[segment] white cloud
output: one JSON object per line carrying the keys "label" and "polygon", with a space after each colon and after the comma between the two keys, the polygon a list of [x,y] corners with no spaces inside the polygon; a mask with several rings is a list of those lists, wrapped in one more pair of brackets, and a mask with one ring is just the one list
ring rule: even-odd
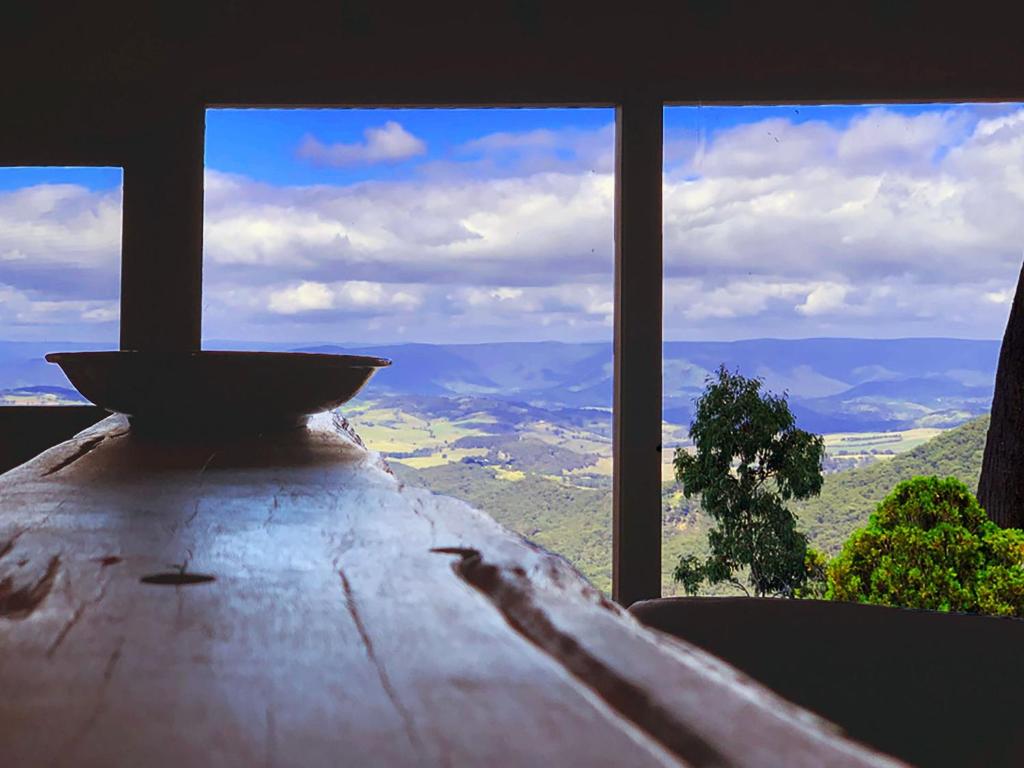
{"label": "white cloud", "polygon": [[331,309],[334,305],[334,293],[326,284],[311,282],[303,282],[296,286],[273,292],[269,298],[268,308],[273,312],[280,314],[294,314],[307,311]]}
{"label": "white cloud", "polygon": [[40,329],[49,338],[64,338],[68,336],[63,329],[83,325],[89,326],[106,325],[112,333],[107,334],[116,337],[116,323],[119,317],[119,302],[115,300],[92,300],[86,299],[64,300],[50,300],[0,283],[0,327],[4,328],[6,338],[21,336],[20,330]]}
{"label": "white cloud", "polygon": [[0,339],[68,339],[91,338],[97,341],[112,342],[117,339],[121,225],[121,189],[96,192],[75,184],[41,184],[0,192]]}
{"label": "white cloud", "polygon": [[1008,304],[1012,301],[1014,294],[1014,290],[1010,288],[1002,290],[992,291],[986,292],[982,294],[984,300],[994,304]]}
{"label": "white cloud", "polygon": [[[667,338],[844,335],[936,335],[998,337],[1005,325],[1024,246],[1024,109],[978,119],[959,107],[914,116],[880,108],[865,112],[845,126],[774,118],[735,127],[694,140],[668,135],[671,151],[664,182],[665,313]],[[495,133],[469,143],[422,175],[396,182],[370,181],[344,186],[276,186],[212,170],[207,172],[203,327],[217,337],[320,339],[330,337],[383,339],[610,338],[614,193],[611,128],[598,130]],[[29,322],[52,330],[110,321],[116,308],[121,197],[67,185],[51,185],[0,193],[0,285],[0,317],[8,337]],[[360,154],[398,151],[368,133]]]}
{"label": "white cloud", "polygon": [[[730,128],[694,144],[669,136],[677,162],[666,167],[664,216],[667,336],[734,337],[756,335],[934,335],[998,336],[1005,322],[1006,303],[979,296],[1013,292],[1024,233],[1024,122],[1012,113],[971,123],[961,108],[910,116],[886,109],[868,110],[845,127],[813,121],[796,124],[777,118]],[[542,131],[490,134],[460,148],[472,173],[460,175],[456,161],[409,182],[366,182],[353,187],[269,188],[241,178],[229,192],[208,199],[207,262],[210,288],[290,275],[292,288],[303,280],[329,284],[338,279],[420,286],[419,323],[403,323],[414,333],[444,337],[447,323],[476,338],[512,334],[592,333],[606,339],[612,315],[611,267],[614,182],[610,166],[597,174],[581,160],[612,149],[612,133]]]}
{"label": "white cloud", "polygon": [[826,283],[814,287],[807,296],[804,302],[796,307],[796,311],[804,315],[812,316],[835,312],[842,309],[849,289],[846,286],[834,283]]}
{"label": "white cloud", "polygon": [[461,149],[465,152],[472,152],[476,151],[487,152],[529,149],[541,149],[550,150],[566,145],[564,134],[548,129],[539,129],[525,132],[496,132],[465,143]]}
{"label": "white cloud", "polygon": [[[856,285],[877,282],[888,276],[914,274],[922,280],[950,281],[999,279],[1010,283],[1018,269],[1024,209],[1024,125],[1005,115],[997,133],[983,121],[971,131],[960,109],[908,117],[885,110],[871,110],[844,130],[808,123],[790,128],[776,119],[729,129],[709,142],[700,174],[685,162],[667,174],[665,188],[665,238],[667,271],[679,275],[750,273],[805,280],[817,279]],[[804,133],[794,154],[789,134],[798,129]],[[768,130],[782,138],[779,144],[766,139]]]}
{"label": "white cloud", "polygon": [[953,109],[937,112],[927,112],[912,116],[905,116],[884,108],[874,108],[854,118],[840,137],[837,148],[838,160],[861,173],[868,171],[882,173],[894,169],[904,172],[929,169],[936,153],[964,136],[967,130],[966,116],[961,110]]}
{"label": "white cloud", "polygon": [[424,141],[407,131],[399,122],[387,121],[383,126],[367,128],[364,132],[364,141],[347,144],[343,143],[325,144],[312,135],[305,136],[297,149],[297,156],[316,165],[340,167],[399,161],[426,154],[426,145]]}
{"label": "white cloud", "polygon": [[665,314],[670,318],[682,318],[688,321],[703,321],[753,317],[763,312],[773,304],[789,306],[796,300],[807,293],[809,286],[804,283],[741,278],[731,279],[719,286],[711,286],[698,279],[670,279],[665,281]]}
{"label": "white cloud", "polygon": [[523,177],[543,173],[589,173],[602,174],[611,173],[614,168],[614,122],[609,122],[602,127],[588,129],[570,127],[555,129],[540,129],[516,132],[495,132],[464,143],[454,150],[459,162],[444,161],[427,166],[426,170],[435,177],[448,178],[464,178],[468,175],[487,178],[515,176]]}
{"label": "white cloud", "polygon": [[0,263],[31,262],[33,267],[49,264],[69,268],[96,269],[119,271],[121,228],[121,190],[95,192],[81,186],[70,184],[42,184],[0,193]]}
{"label": "white cloud", "polygon": [[291,315],[328,310],[337,310],[341,312],[364,312],[368,310],[408,311],[420,306],[421,300],[414,290],[400,288],[375,282],[361,281],[346,281],[329,284],[309,281],[305,281],[296,285],[270,291],[267,297],[266,307],[272,314]]}
{"label": "white cloud", "polygon": [[510,287],[548,282],[557,273],[557,282],[578,274],[610,275],[611,267],[614,182],[610,175],[548,173],[522,178],[364,183],[356,188],[334,187],[280,188],[270,193],[263,185],[236,180],[230,192],[208,196],[205,238],[206,263],[210,280],[235,279],[227,273],[244,269],[249,280],[276,279],[283,273],[299,279],[327,282],[341,275],[363,280],[446,282],[476,284],[506,283]]}

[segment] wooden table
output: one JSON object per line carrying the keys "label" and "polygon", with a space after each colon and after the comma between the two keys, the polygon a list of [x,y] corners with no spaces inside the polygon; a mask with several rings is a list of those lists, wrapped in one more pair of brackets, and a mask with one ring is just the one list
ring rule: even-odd
{"label": "wooden table", "polygon": [[0,766],[290,766],[467,765],[576,766],[878,766],[896,763],[841,738],[833,727],[783,701],[708,654],[642,627],[590,585],[566,561],[525,541],[461,502],[401,485],[335,416],[316,416],[308,429],[267,438],[170,443],[133,437],[122,417],[112,417],[0,477]]}

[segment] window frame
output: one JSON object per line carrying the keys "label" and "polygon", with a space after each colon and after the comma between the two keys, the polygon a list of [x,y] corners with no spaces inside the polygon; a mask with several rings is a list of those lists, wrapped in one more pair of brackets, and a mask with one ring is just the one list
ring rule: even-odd
{"label": "window frame", "polygon": [[[557,106],[614,107],[616,111],[613,464],[613,599],[624,605],[661,595],[661,571],[662,259],[662,167],[664,107],[677,105],[878,104],[923,101],[941,103],[1022,101],[1017,95],[964,96],[904,87],[897,94],[880,87],[856,94],[815,98],[812,93],[772,96],[772,88],[759,86],[750,92],[713,100],[692,98],[663,85],[617,89],[583,99],[566,93],[503,100],[388,97],[383,93],[356,99],[335,99],[324,93],[290,102],[187,96],[148,106],[134,121],[121,121],[116,132],[82,134],[61,150],[50,150],[52,137],[14,132],[0,152],[0,164],[23,165],[110,165],[122,167],[124,181],[121,288],[121,349],[198,350],[201,337],[204,150],[206,110],[222,107],[451,107],[455,108]],[[167,199],[181,200],[180,205],[166,206]]]}

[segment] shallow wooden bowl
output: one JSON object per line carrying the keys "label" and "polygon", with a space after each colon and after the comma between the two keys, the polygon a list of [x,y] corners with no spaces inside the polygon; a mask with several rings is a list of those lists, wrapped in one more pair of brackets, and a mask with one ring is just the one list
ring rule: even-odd
{"label": "shallow wooden bowl", "polygon": [[391,365],[387,359],[365,356],[295,353],[206,351],[184,352],[104,351],[98,352],[50,353],[45,359],[60,366],[81,395],[102,408],[129,416],[133,430],[154,433],[230,432],[262,432],[302,426],[311,414],[332,409],[355,397],[379,367]]}

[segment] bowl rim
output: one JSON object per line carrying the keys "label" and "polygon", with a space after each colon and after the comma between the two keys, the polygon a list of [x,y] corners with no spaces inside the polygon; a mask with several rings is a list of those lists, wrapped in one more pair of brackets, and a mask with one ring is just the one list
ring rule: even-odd
{"label": "bowl rim", "polygon": [[166,351],[160,350],[103,350],[98,351],[56,352],[47,353],[44,359],[48,362],[60,365],[65,361],[72,363],[79,361],[83,362],[107,359],[122,359],[179,360],[183,358],[212,360],[221,359],[238,361],[265,362],[290,361],[327,364],[332,367],[359,368],[381,368],[390,366],[392,361],[383,357],[343,354],[299,352],[213,350]]}

